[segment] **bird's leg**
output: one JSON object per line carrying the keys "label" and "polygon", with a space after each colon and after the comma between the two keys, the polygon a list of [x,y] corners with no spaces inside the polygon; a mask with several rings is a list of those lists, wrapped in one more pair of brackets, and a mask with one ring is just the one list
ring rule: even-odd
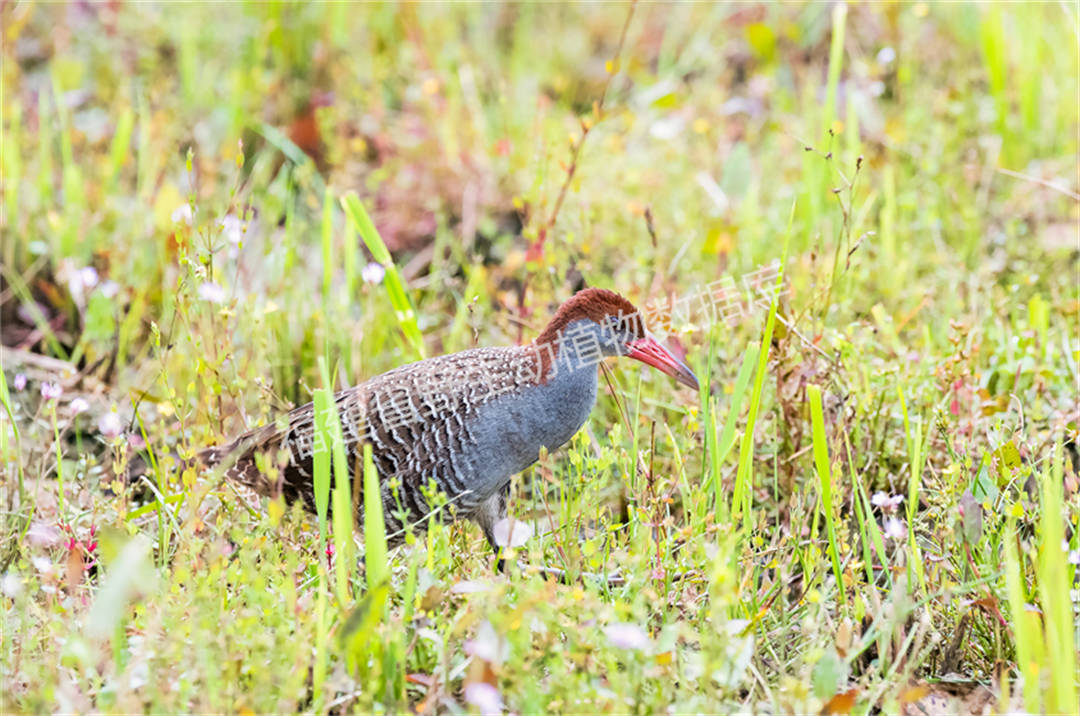
{"label": "bird's leg", "polygon": [[[494,530],[495,525],[500,521],[507,518],[507,500],[510,488],[509,484],[485,500],[469,517],[481,527],[495,555],[495,573],[508,574],[507,562],[502,555],[507,547],[498,543]],[[542,566],[540,567],[529,567],[530,571],[538,572],[546,578],[568,585],[583,582],[583,578],[601,579],[601,575],[587,574],[579,574],[577,579],[572,579],[563,568]],[[608,585],[612,587],[621,586],[626,582],[621,574],[615,573],[607,576]]]}
{"label": "bird's leg", "polygon": [[506,562],[502,556],[503,546],[498,543],[494,531],[494,526],[507,516],[506,500],[509,490],[509,484],[481,503],[471,517],[482,529],[486,538],[494,551],[496,558],[495,569],[496,573],[506,573]]}

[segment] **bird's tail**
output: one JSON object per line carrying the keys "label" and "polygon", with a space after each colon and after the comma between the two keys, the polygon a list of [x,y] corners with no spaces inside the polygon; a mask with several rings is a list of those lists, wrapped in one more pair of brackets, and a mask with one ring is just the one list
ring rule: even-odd
{"label": "bird's tail", "polygon": [[[191,468],[204,472],[211,476],[219,476],[258,494],[271,497],[283,495],[289,503],[301,497],[305,498],[305,506],[313,509],[314,502],[310,495],[309,481],[303,480],[298,483],[287,474],[288,470],[280,471],[271,471],[272,475],[263,474],[253,453],[260,450],[270,453],[279,448],[280,434],[274,425],[267,425],[244,434],[229,443],[204,449],[189,459],[181,459],[174,450],[172,454],[181,471]],[[140,455],[130,460],[127,472],[129,484],[139,480],[141,476],[152,473],[148,461],[148,456]]]}
{"label": "bird's tail", "polygon": [[[214,468],[227,460],[233,452],[233,444],[222,445],[205,449],[196,454],[193,458],[185,459],[180,457],[179,453],[174,449],[165,454],[156,456],[154,462],[161,461],[163,457],[171,456],[179,471],[183,471],[190,467]],[[141,452],[133,455],[129,458],[125,471],[125,481],[129,485],[139,481],[143,476],[149,476],[154,472],[149,453]]]}

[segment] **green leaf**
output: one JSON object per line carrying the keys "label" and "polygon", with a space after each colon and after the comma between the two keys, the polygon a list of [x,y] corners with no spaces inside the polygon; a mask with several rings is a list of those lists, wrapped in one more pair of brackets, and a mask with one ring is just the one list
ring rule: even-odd
{"label": "green leaf", "polygon": [[842,662],[834,650],[830,648],[814,666],[811,679],[815,696],[823,699],[835,694],[840,685],[844,670]]}
{"label": "green leaf", "polygon": [[1019,450],[1013,441],[1009,440],[1001,445],[994,453],[998,460],[999,471],[1004,479],[1012,479],[1012,473],[1018,472],[1022,469],[1023,465]]}

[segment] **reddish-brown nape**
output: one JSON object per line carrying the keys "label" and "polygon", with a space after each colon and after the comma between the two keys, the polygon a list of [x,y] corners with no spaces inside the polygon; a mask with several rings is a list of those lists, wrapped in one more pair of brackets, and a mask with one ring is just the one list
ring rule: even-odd
{"label": "reddish-brown nape", "polygon": [[537,350],[537,358],[540,364],[539,374],[542,382],[546,382],[549,376],[553,360],[557,357],[561,334],[569,324],[576,320],[587,319],[600,323],[610,316],[620,317],[625,323],[626,328],[637,338],[644,338],[646,334],[643,320],[634,305],[616,292],[599,288],[587,288],[580,291],[560,306],[556,313],[533,343]]}
{"label": "reddish-brown nape", "polygon": [[616,292],[599,288],[588,288],[580,291],[562,305],[540,335],[535,339],[534,344],[557,346],[560,334],[570,322],[581,319],[588,319],[600,324],[608,316],[616,316],[625,320],[627,328],[638,338],[643,338],[646,334],[643,320],[634,305]]}

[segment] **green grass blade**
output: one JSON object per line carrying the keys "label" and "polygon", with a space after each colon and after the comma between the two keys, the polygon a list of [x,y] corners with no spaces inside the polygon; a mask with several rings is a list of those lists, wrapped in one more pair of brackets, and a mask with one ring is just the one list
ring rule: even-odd
{"label": "green grass blade", "polygon": [[922,446],[923,438],[921,422],[916,422],[913,430],[911,423],[902,387],[897,387],[904,424],[904,432],[909,453],[910,474],[907,498],[907,521],[909,537],[908,541],[911,554],[908,566],[909,578],[916,578],[925,594],[927,590],[921,552],[915,537],[915,533],[911,526],[915,524],[920,496],[922,465]]}
{"label": "green grass blade", "polygon": [[311,188],[320,194],[326,190],[325,181],[318,172],[311,158],[284,133],[272,125],[264,123],[258,126],[257,130],[266,140],[270,144],[282,152],[288,160],[298,167],[310,165],[310,173],[306,174],[311,180]]}
{"label": "green grass blade", "polygon": [[323,300],[324,308],[329,310],[331,303],[331,291],[334,267],[333,258],[333,214],[334,210],[333,195],[328,188],[324,194],[321,228],[321,241],[323,272],[322,283]]}
{"label": "green grass blade", "polygon": [[876,552],[878,559],[884,570],[888,585],[892,588],[892,576],[881,530],[873,516],[872,503],[855,467],[848,432],[844,432],[844,442],[847,459],[851,472],[851,478],[854,490],[857,496],[856,503],[860,526],[860,535],[866,547],[864,551],[868,584],[874,584],[873,564],[870,552],[870,546]]}
{"label": "green grass blade", "polygon": [[744,351],[742,362],[738,371],[733,391],[731,395],[728,413],[718,441],[718,458],[721,464],[733,448],[736,438],[735,431],[738,418],[745,394],[748,387],[755,363],[759,353],[759,346],[751,342]]}
{"label": "green grass blade", "polygon": [[331,481],[331,446],[330,417],[333,406],[333,400],[329,389],[315,389],[313,397],[314,427],[312,451],[313,465],[313,488],[316,511],[321,539],[320,550],[325,550],[327,519]]}
{"label": "green grass blade", "polygon": [[[23,105],[17,98],[11,97],[7,114],[8,124],[5,131],[0,134],[0,168],[4,173],[5,185],[9,182],[11,186],[24,186],[22,182],[23,166],[21,154],[23,145],[23,129],[22,125]],[[5,231],[11,234],[19,225],[19,198],[22,191],[4,190]],[[16,250],[21,242],[13,240],[4,241],[3,251],[0,258],[7,265],[15,266]],[[28,184],[24,191],[31,189]]]}
{"label": "green grass blade", "polygon": [[795,210],[793,202],[789,217],[782,258],[776,280],[776,292],[771,301],[765,329],[757,357],[757,365],[746,427],[740,446],[739,465],[732,501],[732,515],[742,515],[747,534],[750,530],[750,498],[752,491],[752,464],[753,438],[767,367],[769,352],[775,325],[778,305],[779,290],[782,285]]}
{"label": "green grass blade", "polygon": [[839,78],[843,60],[844,42],[847,8],[846,3],[836,3],[832,10],[832,32],[830,46],[826,94],[823,118],[822,134],[827,133],[831,127],[836,116],[836,101]]}
{"label": "green grass blade", "polygon": [[341,203],[347,217],[354,225],[374,258],[385,270],[384,283],[398,323],[403,333],[419,359],[423,359],[425,355],[422,335],[417,324],[416,314],[405,288],[404,283],[386,246],[370,218],[358,196],[353,191],[341,198]]}
{"label": "green grass blade", "polygon": [[322,712],[323,690],[329,667],[329,635],[330,625],[327,613],[327,589],[324,577],[325,568],[320,566],[319,571],[320,577],[316,589],[316,630],[314,663],[312,667],[312,712]]}
{"label": "green grass blade", "polygon": [[358,280],[357,259],[360,254],[359,246],[357,242],[357,232],[355,224],[351,221],[345,221],[343,229],[343,267],[345,275],[345,300],[350,303],[356,295]]}
{"label": "green grass blade", "polygon": [[813,440],[813,450],[821,494],[821,504],[825,515],[830,557],[842,601],[846,606],[846,593],[838,553],[834,517],[836,508],[833,502],[831,479],[831,465],[825,433],[821,391],[819,385],[811,384],[807,388],[810,404]]}
{"label": "green grass blade", "polygon": [[[715,504],[718,509],[723,505],[720,469],[735,444],[736,438],[735,432],[742,405],[752,374],[759,348],[751,342],[744,351],[741,365],[737,374],[734,388],[730,398],[727,416],[718,437],[714,438],[709,479],[715,494]],[[716,436],[716,405],[710,412],[710,434]]]}
{"label": "green grass blade", "polygon": [[388,579],[389,573],[387,558],[387,546],[381,493],[378,474],[373,462],[371,444],[365,444],[363,450],[364,482],[364,497],[365,505],[364,518],[365,562],[368,585],[369,589],[373,589]]}
{"label": "green grass blade", "polygon": [[129,155],[131,141],[135,120],[134,112],[129,108],[123,112],[118,121],[111,145],[106,180],[106,184],[111,190],[115,190],[118,177],[123,166]]}
{"label": "green grass blade", "polygon": [[1016,665],[1023,681],[1022,696],[1025,710],[1029,713],[1039,713],[1041,689],[1039,683],[1040,657],[1043,651],[1043,640],[1042,625],[1036,612],[1029,609],[1024,594],[1024,570],[1017,547],[1016,514],[1009,514],[1004,541],[1004,564],[1008,602],[1012,620],[1012,628],[1016,652]]}
{"label": "green grass blade", "polygon": [[[353,542],[353,514],[351,481],[347,463],[341,420],[335,401],[331,400],[326,410],[326,430],[330,448],[333,479],[333,486],[330,498],[333,508],[331,517],[333,530],[334,558],[336,589],[339,604],[345,604],[351,601],[349,586],[351,575],[351,568],[354,563],[352,552]],[[332,391],[332,383],[325,359],[319,357],[319,368],[326,391]]]}
{"label": "green grass blade", "polygon": [[1063,519],[1064,514],[1062,449],[1059,443],[1055,448],[1051,465],[1042,471],[1040,482],[1042,509],[1039,529],[1040,539],[1038,566],[1038,589],[1045,623],[1046,655],[1045,670],[1049,672],[1050,687],[1047,693],[1046,711],[1050,713],[1075,713],[1080,703],[1077,692],[1076,624],[1073,618],[1073,607],[1070,597],[1070,589],[1073,585],[1071,569],[1063,553],[1064,538]]}

